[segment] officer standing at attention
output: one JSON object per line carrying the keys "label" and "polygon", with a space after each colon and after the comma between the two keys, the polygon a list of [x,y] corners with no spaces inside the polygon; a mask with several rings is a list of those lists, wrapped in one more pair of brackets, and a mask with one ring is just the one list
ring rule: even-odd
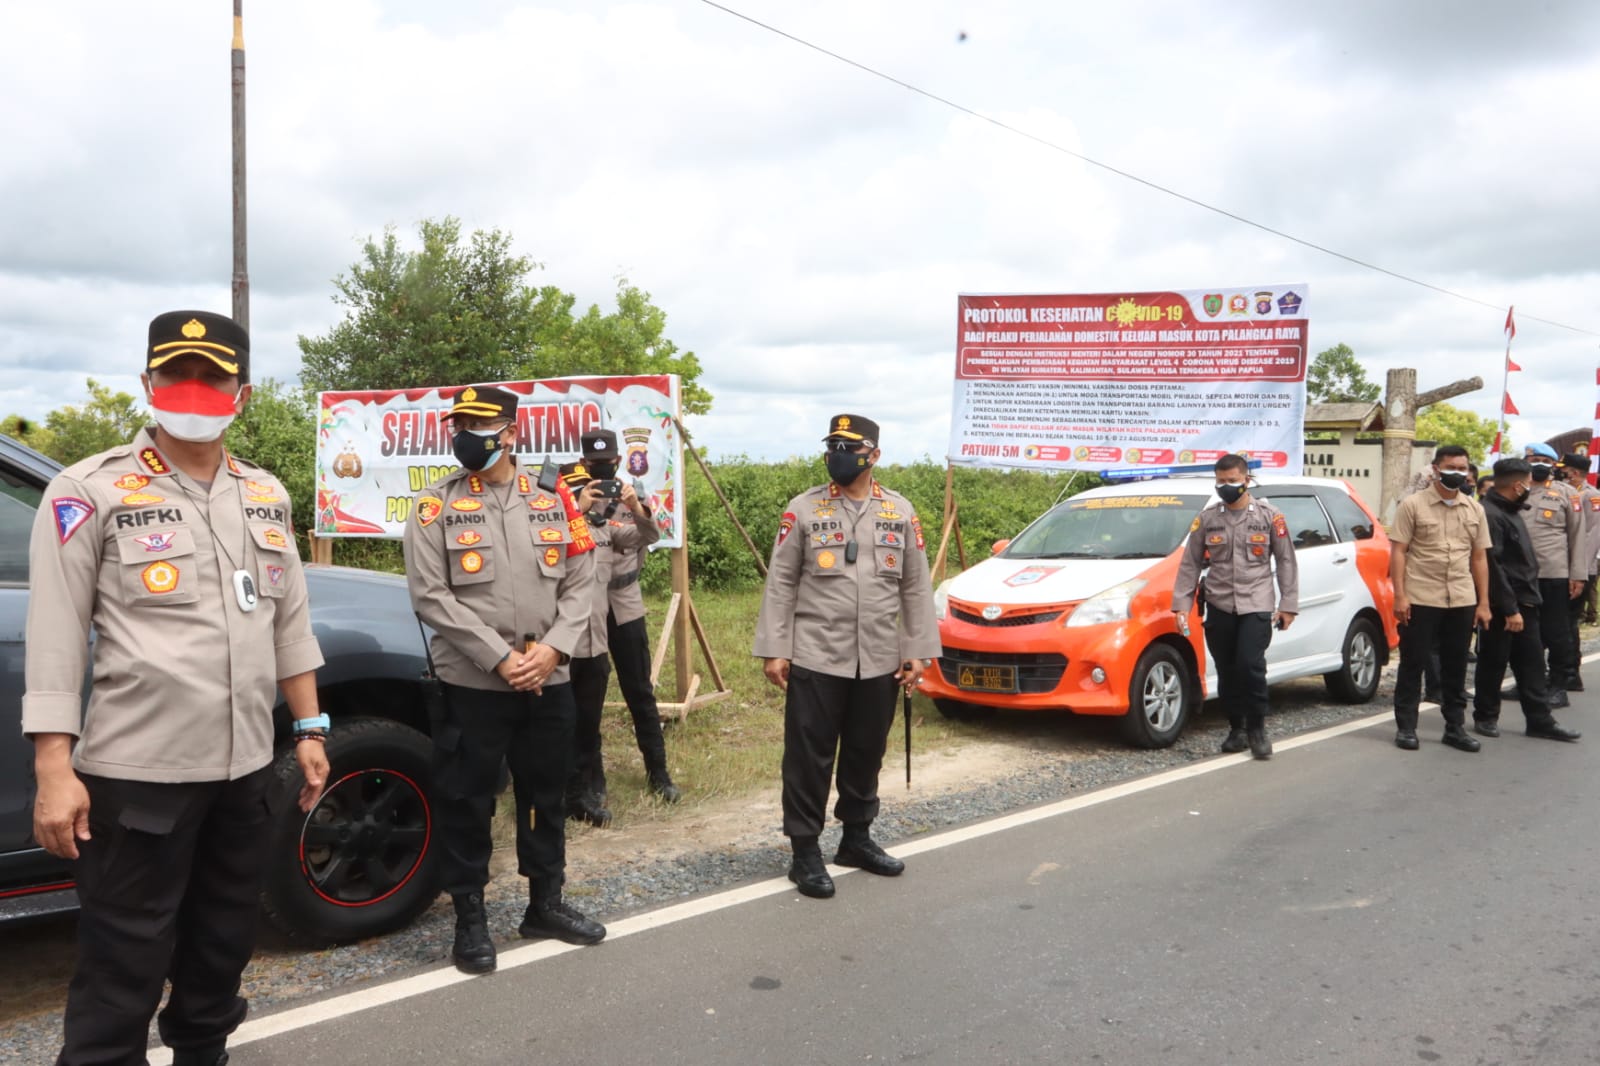
{"label": "officer standing at attention", "polygon": [[1465,679],[1468,653],[1473,626],[1486,627],[1491,623],[1487,561],[1490,533],[1482,505],[1460,491],[1471,477],[1467,451],[1459,445],[1443,445],[1436,450],[1433,461],[1436,476],[1432,489],[1402,498],[1389,534],[1391,542],[1390,573],[1394,591],[1393,612],[1400,629],[1400,660],[1395,690],[1396,746],[1404,750],[1418,750],[1416,731],[1422,676],[1427,658],[1436,646],[1440,657],[1441,712],[1447,725],[1441,742],[1465,752],[1478,752],[1481,744],[1465,731]]}
{"label": "officer standing at attention", "polygon": [[1505,458],[1494,464],[1495,488],[1482,500],[1492,535],[1488,561],[1493,621],[1482,633],[1475,679],[1474,711],[1475,731],[1484,737],[1500,737],[1498,719],[1502,700],[1501,687],[1508,662],[1514,672],[1528,736],[1575,742],[1581,734],[1561,727],[1551,715],[1545,689],[1543,654],[1537,630],[1540,598],[1537,563],[1523,515],[1531,489],[1531,470],[1525,459]]}
{"label": "officer standing at attention", "polygon": [[[329,772],[323,744],[330,722],[319,713],[314,670],[323,662],[311,625],[286,491],[273,475],[224,451],[222,434],[249,400],[247,332],[230,319],[203,311],[161,314],[151,322],[143,386],[156,423],[125,444],[73,464],[50,481],[32,531],[22,727],[35,747],[34,839],[51,854],[71,860],[80,903],[76,967],[67,995],[61,1063],[144,1063],[149,1025],[168,979],[172,990],[157,1027],[177,1066],[226,1064],[226,1040],[248,1013],[239,978],[254,949],[275,747],[273,711],[280,686],[294,720],[302,811],[313,808]],[[93,626],[93,685],[85,714],[80,700]]]}
{"label": "officer standing at attention", "polygon": [[1539,630],[1548,655],[1548,690],[1551,709],[1568,707],[1567,684],[1577,673],[1577,653],[1570,627],[1571,601],[1580,595],[1588,576],[1583,518],[1576,490],[1555,476],[1556,455],[1553,448],[1542,442],[1529,446],[1533,485],[1526,522],[1538,562],[1541,598]]}
{"label": "officer standing at attention", "polygon": [[1581,676],[1582,655],[1580,627],[1590,609],[1597,576],[1600,571],[1600,491],[1588,483],[1587,476],[1591,468],[1591,461],[1587,455],[1571,453],[1563,456],[1557,469],[1575,493],[1583,530],[1583,555],[1587,562],[1587,575],[1584,586],[1579,595],[1569,601],[1569,634],[1574,650],[1573,667],[1564,686],[1568,692],[1585,690]]}
{"label": "officer standing at attention", "polygon": [[[1273,749],[1264,729],[1268,702],[1266,655],[1274,626],[1287,630],[1298,613],[1298,562],[1284,515],[1265,500],[1255,500],[1250,494],[1248,461],[1242,456],[1232,453],[1219,458],[1214,467],[1219,504],[1205,508],[1192,526],[1174,586],[1172,610],[1179,619],[1186,618],[1193,604],[1202,565],[1207,565],[1204,626],[1207,649],[1217,668],[1219,695],[1229,715],[1230,729],[1220,748],[1225,753],[1242,752],[1247,745],[1256,759],[1269,759]],[[1274,572],[1279,593],[1274,607]]]}
{"label": "officer standing at attention", "polygon": [[794,857],[788,875],[806,897],[829,898],[836,891],[818,849],[836,753],[838,799],[833,811],[845,828],[834,862],[884,876],[898,876],[905,867],[870,838],[870,826],[879,811],[878,777],[896,706],[896,685],[912,691],[929,663],[941,651],[920,524],[911,502],[881,485],[871,473],[881,456],[878,424],[856,415],[836,415],[824,440],[830,481],[792,498],[781,518],[759,614],[753,654],[763,659],[766,678],[785,691],[785,735],[782,768],[783,831],[790,839]]}
{"label": "officer standing at attention", "polygon": [[458,391],[450,411],[453,451],[462,468],[418,493],[403,537],[407,579],[414,610],[435,631],[430,654],[446,693],[450,725],[434,731],[434,794],[444,887],[453,898],[457,919],[452,955],[457,969],[471,974],[493,971],[498,958],[488,932],[483,894],[492,850],[491,820],[502,759],[512,772],[518,871],[529,879],[530,902],[518,932],[525,937],[552,937],[574,944],[597,944],[607,930],[562,901],[565,864],[564,789],[571,767],[575,706],[567,665],[584,636],[594,595],[593,542],[564,485],[545,490],[510,455],[516,441],[516,394],[496,386],[469,386]]}

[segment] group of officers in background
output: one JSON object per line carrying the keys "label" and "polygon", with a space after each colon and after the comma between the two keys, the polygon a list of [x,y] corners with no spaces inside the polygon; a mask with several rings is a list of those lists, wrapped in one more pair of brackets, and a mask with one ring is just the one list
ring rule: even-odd
{"label": "group of officers in background", "polygon": [[[1600,492],[1587,482],[1592,460],[1580,451],[1559,456],[1548,443],[1528,445],[1523,457],[1498,459],[1491,474],[1480,480],[1460,445],[1438,447],[1429,472],[1400,504],[1390,531],[1394,612],[1401,631],[1400,662],[1395,692],[1396,746],[1415,751],[1420,700],[1437,701],[1446,724],[1442,742],[1464,752],[1478,752],[1481,745],[1466,729],[1466,676],[1476,632],[1477,646],[1472,702],[1473,733],[1497,739],[1502,700],[1514,697],[1522,707],[1528,736],[1571,742],[1581,735],[1557,723],[1551,711],[1569,706],[1568,692],[1581,690],[1579,623],[1594,620],[1595,577],[1600,571]],[[1515,690],[1501,692],[1508,666],[1516,680]]]}

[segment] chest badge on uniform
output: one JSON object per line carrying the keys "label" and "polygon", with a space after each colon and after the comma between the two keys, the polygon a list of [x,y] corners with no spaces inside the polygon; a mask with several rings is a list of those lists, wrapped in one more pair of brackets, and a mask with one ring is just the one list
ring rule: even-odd
{"label": "chest badge on uniform", "polygon": [[269,584],[275,587],[280,584],[285,572],[285,568],[281,566],[270,565],[266,568],[268,577]]}
{"label": "chest badge on uniform", "polygon": [[1546,509],[1542,511],[1542,518],[1549,519],[1554,517],[1554,511],[1550,509]]}
{"label": "chest badge on uniform", "polygon": [[58,529],[59,542],[63,545],[67,543],[75,532],[93,515],[95,508],[87,502],[75,497],[52,498],[52,508]]}
{"label": "chest badge on uniform", "polygon": [[1250,543],[1255,544],[1263,544],[1267,542],[1268,538],[1267,534],[1261,533],[1254,533],[1249,536]]}
{"label": "chest badge on uniform", "polygon": [[557,500],[545,494],[540,495],[528,500],[528,507],[532,510],[537,510],[541,511],[553,509],[557,504]]}
{"label": "chest badge on uniform", "polygon": [[482,502],[476,499],[468,498],[463,498],[452,501],[450,505],[453,510],[464,512],[471,512],[480,510],[483,506]]}
{"label": "chest badge on uniform", "polygon": [[818,553],[816,561],[818,566],[823,569],[831,569],[835,564],[836,558],[832,551],[825,550]]}
{"label": "chest badge on uniform", "polygon": [[460,561],[461,568],[467,573],[475,574],[482,570],[484,564],[484,560],[481,554],[475,551],[468,551],[462,554]]}
{"label": "chest badge on uniform", "polygon": [[557,526],[549,525],[539,530],[539,537],[542,542],[560,542],[562,538],[562,532]]}
{"label": "chest badge on uniform", "polygon": [[456,542],[469,547],[478,543],[484,538],[477,531],[469,530],[459,534],[456,539]]}
{"label": "chest badge on uniform", "polygon": [[882,534],[882,543],[888,546],[898,546],[900,543],[900,539],[896,533],[892,531],[887,531]]}
{"label": "chest badge on uniform", "polygon": [[1224,534],[1211,534],[1206,539],[1207,545],[1212,546],[1222,545],[1227,540]]}
{"label": "chest badge on uniform", "polygon": [[1266,547],[1258,544],[1251,547],[1251,554],[1256,557],[1260,557],[1266,554]]}
{"label": "chest badge on uniform", "polygon": [[842,543],[846,540],[845,535],[842,531],[835,531],[833,532],[822,532],[813,534],[813,540],[820,545],[825,545],[831,543]]}
{"label": "chest badge on uniform", "polygon": [[878,513],[878,517],[885,520],[897,520],[902,517],[894,508],[892,504],[885,502]]}
{"label": "chest badge on uniform", "polygon": [[265,494],[247,494],[246,499],[251,502],[263,504],[283,503],[283,498],[277,495]]}
{"label": "chest badge on uniform", "polygon": [[165,551],[173,546],[176,536],[175,532],[158,532],[135,538],[135,541],[144,547],[147,552],[157,553]]}
{"label": "chest badge on uniform", "polygon": [[141,579],[148,591],[154,594],[167,594],[177,588],[180,576],[178,568],[170,562],[163,561],[150,564],[141,572]]}
{"label": "chest badge on uniform", "polygon": [[549,547],[545,549],[543,560],[546,566],[553,567],[557,565],[561,559],[561,553],[559,548],[553,547]]}
{"label": "chest badge on uniform", "polygon": [[417,500],[416,508],[419,524],[425,527],[434,522],[442,511],[443,504],[441,500],[432,496],[425,496]]}
{"label": "chest badge on uniform", "polygon": [[814,515],[820,518],[826,518],[831,517],[836,513],[837,509],[836,505],[826,499],[815,503],[814,508]]}
{"label": "chest badge on uniform", "polygon": [[113,482],[113,487],[126,492],[132,492],[143,488],[150,483],[150,478],[134,473],[129,473]]}
{"label": "chest badge on uniform", "polygon": [[287,537],[278,529],[273,527],[268,527],[262,531],[262,539],[269,545],[276,548],[286,548],[288,545]]}
{"label": "chest badge on uniform", "polygon": [[122,497],[122,504],[130,506],[137,506],[150,505],[165,502],[165,497],[139,492],[134,492]]}
{"label": "chest badge on uniform", "polygon": [[274,485],[246,478],[245,485],[246,492],[250,494],[276,496],[279,492]]}
{"label": "chest badge on uniform", "polygon": [[884,560],[884,564],[887,569],[894,569],[897,565],[897,558],[893,553],[885,555]]}

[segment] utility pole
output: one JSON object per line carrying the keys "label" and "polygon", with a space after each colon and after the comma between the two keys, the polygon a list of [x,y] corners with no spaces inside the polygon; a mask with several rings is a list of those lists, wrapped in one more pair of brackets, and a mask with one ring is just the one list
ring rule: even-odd
{"label": "utility pole", "polygon": [[1396,508],[1406,489],[1411,475],[1410,467],[1418,410],[1449,398],[1481,389],[1483,384],[1481,377],[1466,379],[1419,394],[1416,390],[1416,370],[1412,368],[1397,368],[1388,370],[1386,384],[1384,426],[1382,433],[1382,495],[1379,518],[1386,526],[1393,520]]}
{"label": "utility pole", "polygon": [[231,60],[232,100],[232,181],[233,237],[232,316],[242,328],[249,329],[249,281],[247,265],[246,186],[245,59],[242,25],[242,0],[233,0],[233,30]]}

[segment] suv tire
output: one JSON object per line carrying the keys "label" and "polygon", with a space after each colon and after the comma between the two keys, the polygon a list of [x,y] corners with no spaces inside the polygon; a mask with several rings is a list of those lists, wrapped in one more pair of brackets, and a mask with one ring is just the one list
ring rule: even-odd
{"label": "suv tire", "polygon": [[1342,648],[1343,665],[1340,669],[1323,675],[1326,688],[1335,699],[1348,703],[1366,703],[1372,700],[1378,690],[1382,667],[1382,635],[1376,624],[1366,617],[1358,617],[1352,620],[1345,636]]}
{"label": "suv tire", "polygon": [[1165,748],[1176,742],[1187,724],[1194,700],[1194,689],[1188,668],[1179,652],[1167,644],[1155,642],[1140,656],[1129,682],[1129,709],[1123,719],[1124,737],[1134,746],[1148,749]]}

